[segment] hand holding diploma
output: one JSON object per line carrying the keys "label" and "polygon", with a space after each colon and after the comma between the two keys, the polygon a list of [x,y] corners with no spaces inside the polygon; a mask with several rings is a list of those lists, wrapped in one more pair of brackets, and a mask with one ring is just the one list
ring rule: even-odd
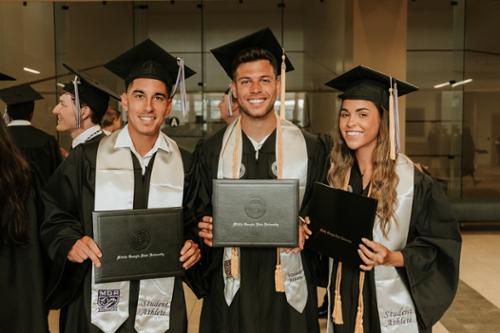
{"label": "hand holding diploma", "polygon": [[86,260],[89,259],[98,267],[102,266],[101,265],[99,258],[103,256],[99,248],[92,238],[88,236],[84,236],[84,237],[78,240],[73,246],[68,254],[67,258],[72,262],[82,263]]}
{"label": "hand holding diploma", "polygon": [[375,266],[381,265],[399,267],[404,267],[404,259],[402,253],[399,251],[390,251],[384,246],[379,243],[363,238],[362,240],[364,244],[360,244],[358,251],[360,257],[366,265],[360,265],[361,270],[369,271]]}
{"label": "hand holding diploma", "polygon": [[201,230],[202,231],[198,235],[204,239],[204,243],[209,246],[212,247],[212,241],[213,237],[212,228],[213,218],[209,216],[204,216],[201,223],[200,221],[198,225],[198,226]]}
{"label": "hand holding diploma", "polygon": [[199,248],[199,245],[195,243],[191,240],[187,240],[184,244],[184,245],[180,253],[181,253],[180,261],[183,262],[183,268],[186,270],[193,266],[195,264],[200,260],[201,256],[201,252]]}

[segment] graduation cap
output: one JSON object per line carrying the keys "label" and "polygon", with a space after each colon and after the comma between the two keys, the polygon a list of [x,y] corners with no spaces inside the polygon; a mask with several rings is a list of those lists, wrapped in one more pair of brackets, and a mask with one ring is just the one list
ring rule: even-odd
{"label": "graduation cap", "polygon": [[367,67],[361,65],[343,74],[325,84],[344,93],[338,96],[343,100],[364,100],[372,102],[376,105],[380,105],[389,111],[390,123],[391,151],[391,159],[395,160],[395,153],[400,151],[398,105],[397,100],[398,96],[402,96],[418,90],[418,87],[406,82],[398,80],[387,75]]}
{"label": "graduation cap", "polygon": [[108,107],[109,99],[110,96],[121,102],[121,97],[108,88],[90,77],[87,73],[79,72],[67,65],[63,64],[68,70],[75,74],[75,79],[71,82],[64,85],[64,89],[75,96],[76,115],[77,121],[77,127],[80,128],[81,126],[80,100],[89,106],[92,111],[97,117],[100,122]]}
{"label": "graduation cap", "polygon": [[[294,70],[293,66],[288,58],[285,54],[284,50],[280,45],[270,28],[265,28],[256,32],[232,42],[211,50],[212,53],[228,75],[232,78],[236,69],[233,66],[234,60],[241,51],[251,48],[259,48],[267,50],[274,56],[275,60],[282,59],[281,72],[281,102],[280,111],[281,119],[285,119],[285,113],[284,109],[285,105],[285,72]],[[231,106],[231,94],[228,94],[228,112],[229,116],[232,116]]]}
{"label": "graduation cap", "polygon": [[25,119],[33,112],[34,108],[34,101],[44,99],[42,95],[35,91],[31,86],[27,85],[23,85],[19,86],[11,87],[0,90],[0,99],[6,103],[7,107],[7,111],[10,117],[14,119]]}
{"label": "graduation cap", "polygon": [[9,76],[5,74],[1,73],[0,74],[0,81],[15,81],[16,79]]}
{"label": "graduation cap", "polygon": [[[174,96],[179,84],[182,96],[182,105],[184,116],[187,117],[185,80],[197,73],[185,65],[183,59],[171,55],[151,40],[148,39],[141,43],[104,65],[104,67],[125,80],[126,89],[136,79],[140,78],[153,79],[161,81],[165,83],[170,93],[170,99]],[[177,78],[174,89],[172,89],[175,77]]]}

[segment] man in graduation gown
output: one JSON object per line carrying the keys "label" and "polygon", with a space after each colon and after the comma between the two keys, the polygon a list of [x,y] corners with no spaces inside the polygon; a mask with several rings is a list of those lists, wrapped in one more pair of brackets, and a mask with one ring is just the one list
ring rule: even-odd
{"label": "man in graduation gown", "polygon": [[[198,243],[196,220],[191,212],[189,199],[197,189],[195,180],[188,184],[184,174],[190,172],[189,153],[179,148],[175,142],[160,132],[160,127],[172,106],[172,76],[176,74],[179,67],[173,57],[148,39],[107,64],[107,68],[126,80],[126,92],[122,96],[122,103],[129,116],[128,125],[101,140],[79,145],[69,156],[45,187],[43,197],[46,208],[46,217],[41,229],[41,240],[53,262],[54,267],[49,285],[47,302],[51,309],[61,308],[60,321],[60,332],[173,332],[187,332],[185,301],[181,278],[169,278],[124,282],[113,283],[96,284],[93,280],[93,265],[99,268],[101,251],[93,240],[92,210],[140,209],[184,206],[185,243],[179,256],[188,278],[192,277],[198,265],[192,267],[201,258]],[[102,304],[96,300],[97,291],[121,291],[117,308],[107,312],[100,312]],[[148,311],[152,303],[169,309],[165,315],[155,315],[155,311]],[[195,73],[186,67],[186,77]]]}
{"label": "man in graduation gown", "polygon": [[[63,65],[74,74],[75,78],[72,82],[65,84],[60,93],[59,102],[52,111],[58,118],[58,123],[56,129],[61,132],[66,132],[70,133],[72,140],[71,149],[74,149],[77,145],[94,140],[98,141],[104,137],[100,124],[108,106],[110,96],[117,100],[121,100],[119,96],[103,85],[93,79],[85,73],[79,72],[65,64]],[[61,149],[62,155],[66,156],[69,154],[63,149]]]}
{"label": "man in graduation gown", "polygon": [[8,124],[8,130],[16,145],[26,160],[35,164],[43,176],[42,183],[47,180],[62,162],[62,158],[58,142],[55,137],[31,125],[31,121],[34,111],[35,101],[44,98],[29,85],[21,85],[0,90],[0,97],[7,105],[7,111],[8,116],[11,120]]}
{"label": "man in graduation gown", "polygon": [[[203,218],[199,225],[202,230],[201,235],[207,245],[212,246],[212,180],[219,178],[261,179],[276,179],[281,172],[283,178],[299,179],[301,204],[300,215],[306,216],[313,182],[322,180],[325,158],[325,146],[321,139],[302,131],[292,124],[278,117],[274,109],[274,104],[280,89],[277,58],[281,59],[283,52],[272,32],[268,28],[212,51],[227,73],[232,76],[231,90],[238,101],[241,113],[233,122],[208,139],[200,141],[195,150],[195,156],[203,186],[198,195],[197,215]],[[303,239],[298,249],[255,248],[238,248],[234,257],[232,248],[210,248],[205,275],[209,286],[210,297],[204,300],[200,323],[200,332],[209,333],[271,332],[275,333],[306,332],[319,332],[316,286],[312,283],[316,275],[315,253],[302,249]],[[279,254],[282,270],[291,274],[282,274],[284,282],[284,291],[276,291],[275,271]],[[239,276],[235,277],[231,271],[231,265],[239,261]],[[282,144],[283,167],[276,162]],[[286,59],[286,70],[293,70],[291,63]],[[233,166],[233,151],[239,161]],[[304,228],[300,226],[299,234],[303,237]]]}

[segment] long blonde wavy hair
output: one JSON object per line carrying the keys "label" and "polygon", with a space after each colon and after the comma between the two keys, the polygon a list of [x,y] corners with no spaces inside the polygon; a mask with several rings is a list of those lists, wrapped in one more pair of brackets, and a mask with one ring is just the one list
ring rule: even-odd
{"label": "long blonde wavy hair", "polygon": [[[386,238],[391,226],[391,221],[398,225],[397,217],[395,213],[398,202],[396,188],[399,182],[399,178],[396,172],[396,162],[390,159],[389,117],[388,111],[381,106],[376,105],[381,117],[376,146],[373,153],[373,173],[371,181],[371,193],[370,197],[378,199],[377,216],[379,218],[380,228]],[[343,138],[339,126],[338,120],[333,131],[333,148],[330,154],[331,167],[327,175],[327,180],[332,187],[342,189],[344,185],[346,174],[351,168],[355,160],[355,151],[350,149]],[[339,120],[340,118],[341,112],[339,112]]]}

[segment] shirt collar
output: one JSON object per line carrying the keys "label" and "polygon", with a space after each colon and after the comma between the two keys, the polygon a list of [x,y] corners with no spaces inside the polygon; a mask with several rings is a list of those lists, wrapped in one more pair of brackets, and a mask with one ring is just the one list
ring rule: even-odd
{"label": "shirt collar", "polygon": [[143,157],[138,154],[136,150],[130,135],[128,128],[128,123],[118,134],[115,144],[114,148],[128,148],[139,158],[145,158],[151,156],[156,153],[158,149],[162,149],[166,152],[170,152],[170,148],[167,140],[162,136],[161,130],[152,149]]}
{"label": "shirt collar", "polygon": [[27,126],[31,125],[31,122],[27,120],[13,120],[6,126]]}
{"label": "shirt collar", "polygon": [[101,129],[100,125],[96,125],[94,126],[89,128],[83,132],[74,139],[72,143],[72,148],[74,148],[78,145],[82,143],[85,143],[90,136],[96,133],[101,130]]}

